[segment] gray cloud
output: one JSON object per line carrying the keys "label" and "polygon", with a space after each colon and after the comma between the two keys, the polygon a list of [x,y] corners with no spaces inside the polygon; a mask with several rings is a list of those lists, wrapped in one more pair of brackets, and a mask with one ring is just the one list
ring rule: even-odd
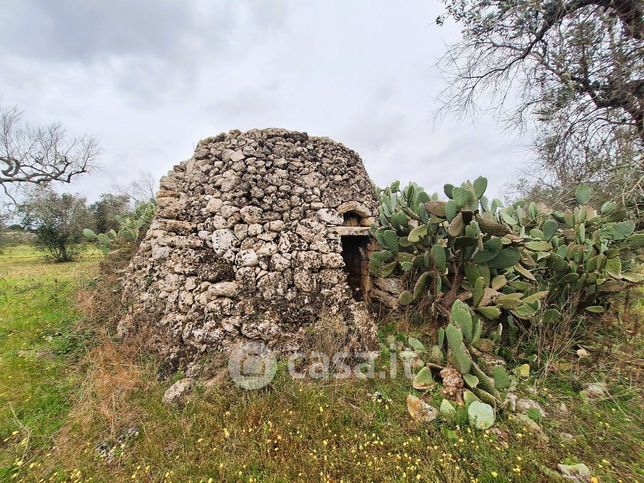
{"label": "gray cloud", "polygon": [[85,62],[112,55],[150,55],[161,58],[180,53],[182,48],[188,47],[194,20],[191,11],[178,2],[170,0],[140,1],[119,0],[101,1],[69,0],[10,0],[4,11],[5,25],[0,34],[4,49],[21,56],[41,59],[46,58],[51,61],[72,60],[76,62]]}
{"label": "gray cloud", "polygon": [[480,118],[476,125],[458,123],[449,119],[434,122],[435,98],[444,87],[433,64],[447,44],[459,35],[453,27],[437,28],[432,22],[439,12],[438,6],[421,0],[400,3],[386,0],[325,1],[301,0],[180,1],[174,0],[6,0],[0,13],[0,101],[18,105],[32,123],[60,121],[74,133],[88,133],[99,139],[103,147],[102,170],[78,181],[72,188],[92,197],[116,183],[124,184],[145,170],[160,176],[179,161],[188,157],[199,139],[234,128],[283,127],[335,138],[361,154],[374,181],[383,186],[394,179],[415,180],[430,190],[440,190],[443,183],[487,174],[497,197],[523,159],[519,139],[499,138],[497,125],[490,119]]}

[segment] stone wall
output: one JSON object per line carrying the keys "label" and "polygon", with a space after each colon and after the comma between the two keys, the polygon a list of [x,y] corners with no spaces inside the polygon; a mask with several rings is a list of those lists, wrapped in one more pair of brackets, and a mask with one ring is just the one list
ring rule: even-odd
{"label": "stone wall", "polygon": [[353,300],[344,269],[341,236],[344,230],[364,231],[377,211],[376,192],[358,155],[342,145],[325,138],[310,137],[305,133],[274,129],[234,131],[200,141],[192,158],[176,166],[159,184],[157,216],[129,267],[123,293],[129,307],[128,314],[118,326],[123,335],[143,330],[148,334],[150,344],[167,356],[178,360],[211,351],[222,352],[243,341],[262,341],[272,348],[287,352],[301,349],[308,332],[326,318],[332,320],[342,346],[352,352],[376,347],[375,326],[363,303]]}

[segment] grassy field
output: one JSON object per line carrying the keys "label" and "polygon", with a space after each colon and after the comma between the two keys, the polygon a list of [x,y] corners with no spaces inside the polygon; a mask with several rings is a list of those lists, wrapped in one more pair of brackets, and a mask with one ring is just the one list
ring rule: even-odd
{"label": "grassy field", "polygon": [[82,330],[77,330],[78,312],[73,308],[77,290],[94,275],[98,259],[92,253],[77,262],[66,264],[49,264],[44,262],[41,254],[26,246],[7,247],[0,256],[0,436],[2,443],[0,447],[0,480],[8,477],[15,466],[25,457],[50,449],[53,435],[62,426],[71,406],[73,393],[80,383],[76,365],[85,345]]}
{"label": "grassy field", "polygon": [[[531,432],[510,415],[503,416],[492,431],[477,432],[468,428],[463,410],[452,420],[422,424],[412,421],[405,407],[405,396],[412,391],[406,378],[317,382],[292,380],[282,364],[273,383],[260,391],[243,391],[228,380],[212,387],[199,386],[182,407],[167,407],[160,400],[172,381],[157,381],[157,361],[137,350],[135,344],[120,344],[112,340],[107,330],[80,310],[92,312],[88,294],[98,274],[97,258],[91,255],[71,264],[47,264],[28,247],[18,247],[0,256],[0,481],[379,481],[552,481],[559,463],[585,463],[599,481],[635,481],[644,479],[641,448],[643,434],[639,373],[639,339],[621,339],[609,348],[603,347],[606,329],[589,334],[589,346],[604,352],[601,361],[586,367],[573,359],[547,378],[533,377],[520,387],[521,393],[542,403],[548,415],[539,422],[548,440]],[[607,381],[611,395],[586,405],[578,395],[582,383],[594,381]],[[437,405],[441,401],[438,386],[427,395]],[[382,337],[396,332],[393,326],[382,327]],[[384,398],[371,397],[378,390]]]}

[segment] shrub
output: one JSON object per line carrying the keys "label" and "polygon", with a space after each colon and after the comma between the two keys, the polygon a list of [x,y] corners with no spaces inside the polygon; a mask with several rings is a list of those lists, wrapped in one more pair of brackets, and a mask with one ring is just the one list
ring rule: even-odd
{"label": "shrub", "polygon": [[634,256],[644,243],[644,233],[634,233],[635,223],[625,219],[625,212],[611,202],[605,203],[598,212],[588,204],[591,194],[588,186],[579,186],[576,192],[577,206],[564,212],[554,211],[534,203],[519,202],[504,208],[499,200],[490,201],[484,196],[488,181],[481,176],[472,183],[468,181],[459,186],[445,185],[446,201],[439,200],[437,194],[430,196],[413,182],[401,191],[398,181],[381,192],[378,223],[370,228],[381,249],[371,255],[370,266],[373,273],[381,277],[401,276],[408,288],[399,295],[401,306],[414,304],[440,323],[437,346],[432,350],[434,362],[440,365],[446,360],[463,374],[473,375],[469,379],[481,400],[499,400],[498,390],[503,388],[504,374],[485,374],[471,356],[477,346],[511,341],[519,326],[527,326],[538,317],[545,325],[559,318],[561,307],[570,300],[580,300],[576,309],[594,313],[603,312],[609,294],[642,281]]}
{"label": "shrub", "polygon": [[108,254],[116,250],[130,251],[136,247],[147,231],[153,219],[156,212],[156,203],[152,202],[138,203],[132,216],[122,215],[115,215],[114,219],[117,224],[117,229],[111,229],[103,233],[96,234],[93,230],[86,228],[83,231],[84,236],[89,240],[95,242],[99,248],[104,254]]}
{"label": "shrub", "polygon": [[89,206],[94,218],[94,227],[96,232],[103,233],[107,232],[112,229],[118,229],[118,224],[115,217],[130,214],[132,206],[127,195],[116,195],[107,193],[103,193],[98,200]]}
{"label": "shrub", "polygon": [[82,230],[92,219],[84,198],[70,194],[59,194],[48,188],[41,188],[30,193],[25,202],[18,206],[18,212],[23,218],[23,226],[35,230],[36,238],[35,243],[38,248],[46,252],[48,258],[56,262],[65,262],[73,260],[83,247],[83,241]]}

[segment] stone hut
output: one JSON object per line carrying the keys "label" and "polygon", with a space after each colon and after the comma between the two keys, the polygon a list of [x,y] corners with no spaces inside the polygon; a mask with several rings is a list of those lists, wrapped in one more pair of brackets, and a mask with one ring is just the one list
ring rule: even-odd
{"label": "stone hut", "polygon": [[375,324],[366,309],[371,283],[368,272],[368,230],[377,212],[377,194],[357,153],[329,139],[281,129],[241,131],[236,130],[200,141],[192,158],[174,167],[161,181],[157,196],[158,212],[125,277],[124,295],[129,309],[118,328],[123,335],[144,330],[151,345],[177,362],[210,352],[225,352],[243,341],[260,341],[276,351],[289,352],[304,349],[316,337],[332,337],[345,351],[361,351],[377,348]]}

